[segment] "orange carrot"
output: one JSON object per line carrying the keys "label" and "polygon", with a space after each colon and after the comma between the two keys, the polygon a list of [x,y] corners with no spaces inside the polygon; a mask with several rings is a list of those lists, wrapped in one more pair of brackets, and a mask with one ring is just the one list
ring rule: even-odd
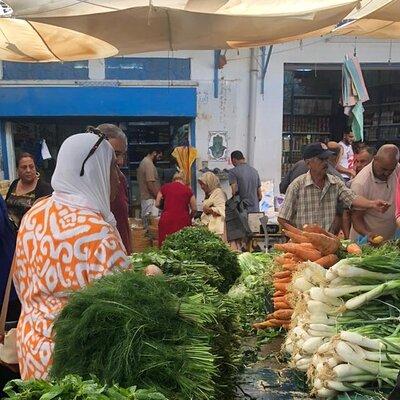
{"label": "orange carrot", "polygon": [[337,257],[336,254],[329,254],[315,261],[318,264],[323,267],[329,268],[331,267],[339,261],[338,255]]}
{"label": "orange carrot", "polygon": [[304,232],[315,233],[323,234],[324,235],[332,238],[336,238],[337,237],[333,234],[329,232],[328,232],[321,227],[315,224],[308,224],[310,225],[305,225],[303,226],[303,230]]}
{"label": "orange carrot", "polygon": [[320,258],[321,258],[321,254],[318,250],[313,250],[304,246],[301,244],[289,243],[285,243],[287,244],[276,244],[275,243],[274,248],[278,250],[287,251],[292,253],[301,258],[302,260],[307,261],[307,260],[314,261]]}
{"label": "orange carrot", "polygon": [[291,317],[293,313],[293,309],[280,309],[276,311],[273,314],[276,319],[285,320],[290,320]]}
{"label": "orange carrot", "polygon": [[289,309],[290,307],[291,306],[286,303],[280,302],[276,302],[278,303],[274,303],[274,308],[275,310],[284,309]]}
{"label": "orange carrot", "polygon": [[277,290],[279,291],[275,291],[273,295],[273,297],[280,297],[284,295],[284,292],[282,291]]}
{"label": "orange carrot", "polygon": [[283,230],[284,234],[288,237],[295,243],[305,243],[309,241],[304,235],[295,233],[291,231],[287,230]]}
{"label": "orange carrot", "polygon": [[292,275],[290,271],[287,271],[283,270],[285,271],[280,271],[273,274],[273,277],[278,279],[282,278],[289,277]]}
{"label": "orange carrot", "polygon": [[277,264],[282,265],[285,263],[286,258],[283,257],[285,256],[276,256],[274,260]]}
{"label": "orange carrot", "polygon": [[347,249],[346,249],[349,254],[360,255],[362,254],[362,249],[356,243],[352,243],[347,246]]}
{"label": "orange carrot", "polygon": [[283,295],[278,297],[274,297],[273,300],[275,302],[284,302],[288,303],[287,299],[286,294]]}
{"label": "orange carrot", "polygon": [[299,264],[293,263],[287,263],[289,264],[284,264],[283,266],[284,270],[287,270],[293,272],[297,271]]}
{"label": "orange carrot", "polygon": [[285,291],[286,293],[289,283],[286,283],[274,282],[273,285],[276,290],[278,290]]}
{"label": "orange carrot", "polygon": [[318,251],[320,251],[323,256],[336,253],[340,246],[340,240],[337,238],[331,238],[319,233],[305,232],[304,234],[314,246]]}
{"label": "orange carrot", "polygon": [[303,232],[299,229],[289,224],[286,224],[284,228],[285,231],[289,231],[294,233],[297,234],[301,235]]}
{"label": "orange carrot", "polygon": [[277,283],[286,283],[291,282],[291,276],[289,276],[287,277],[281,278],[277,279],[279,278],[274,279],[274,281],[272,282]]}

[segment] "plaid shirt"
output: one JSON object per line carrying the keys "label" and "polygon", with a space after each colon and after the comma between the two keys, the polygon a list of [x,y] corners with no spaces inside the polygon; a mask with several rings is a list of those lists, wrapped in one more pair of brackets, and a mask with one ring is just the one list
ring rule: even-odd
{"label": "plaid shirt", "polygon": [[328,174],[323,189],[319,189],[313,182],[309,172],[294,180],[287,189],[285,200],[279,213],[279,217],[289,221],[293,225],[300,228],[306,224],[317,224],[326,230],[330,229],[336,214],[338,201],[342,201],[347,208],[350,208],[352,203],[357,196],[349,189],[345,185],[338,177]]}

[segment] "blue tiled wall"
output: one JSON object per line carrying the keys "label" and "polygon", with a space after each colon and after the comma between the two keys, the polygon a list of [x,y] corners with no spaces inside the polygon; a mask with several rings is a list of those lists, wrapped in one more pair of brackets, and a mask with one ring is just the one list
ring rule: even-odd
{"label": "blue tiled wall", "polygon": [[105,69],[106,67],[105,73],[106,79],[139,80],[190,80],[191,72],[191,68],[190,59],[174,58],[148,58],[130,57],[122,58],[119,57],[115,58],[106,59]]}
{"label": "blue tiled wall", "polygon": [[88,61],[80,61],[78,62],[52,63],[27,63],[3,62],[3,79],[6,80],[84,80],[89,79]]}

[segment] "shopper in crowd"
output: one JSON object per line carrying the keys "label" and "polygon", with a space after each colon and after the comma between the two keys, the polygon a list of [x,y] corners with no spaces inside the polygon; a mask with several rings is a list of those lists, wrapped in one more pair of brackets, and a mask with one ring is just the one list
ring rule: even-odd
{"label": "shopper in crowd", "polygon": [[[302,159],[295,163],[293,166],[282,180],[279,186],[280,193],[285,194],[287,189],[292,182],[298,177],[302,175],[307,173],[309,170],[306,163],[304,159]],[[330,162],[328,165],[328,173],[332,175],[337,176],[341,178],[341,174],[336,170],[336,167],[338,162],[335,158],[339,159],[339,155],[332,155]],[[338,143],[332,141],[327,143],[330,144],[331,148],[335,148],[335,153],[336,151]],[[323,148],[328,148],[326,144],[322,144]]]}
{"label": "shopper in crowd", "polygon": [[233,169],[229,170],[229,184],[230,184],[233,196],[238,195],[243,203],[247,212],[259,212],[259,203],[262,197],[261,190],[261,183],[259,175],[256,169],[248,165],[242,152],[240,151],[234,151],[231,155],[231,161],[234,167]]}
{"label": "shopper in crowd", "polygon": [[32,206],[37,199],[50,195],[53,192],[51,186],[42,179],[37,171],[34,158],[30,153],[22,153],[17,160],[17,170],[18,178],[12,182],[6,196],[6,200],[9,216],[13,223],[16,229],[18,229],[20,225],[23,216]]}
{"label": "shopper in crowd", "polygon": [[205,199],[203,203],[203,212],[201,217],[201,221],[210,231],[215,233],[224,239],[225,237],[225,210],[226,196],[224,192],[221,188],[219,179],[213,172],[205,172],[198,181],[205,194]]}
{"label": "shopper in crowd", "polygon": [[400,169],[398,164],[399,160],[399,151],[396,145],[386,144],[381,147],[378,151],[372,162],[362,169],[352,182],[351,187],[355,194],[362,196],[370,200],[381,198],[389,205],[387,212],[383,214],[374,209],[366,209],[363,206],[355,207],[351,210],[351,216],[353,225],[350,237],[353,240],[361,240],[360,236],[368,238],[370,240],[375,236],[380,235],[386,240],[392,239],[396,231],[396,220],[395,216],[396,208],[396,187]]}
{"label": "shopper in crowd", "polygon": [[52,360],[53,342],[52,331],[52,323],[66,303],[71,292],[78,290],[115,269],[127,267],[129,263],[119,234],[116,228],[116,221],[110,209],[110,203],[117,195],[119,182],[117,165],[114,150],[104,135],[98,136],[92,133],[84,133],[71,136],[65,140],[59,150],[56,168],[52,178],[53,193],[51,197],[39,201],[28,211],[23,220],[17,237],[14,282],[22,306],[22,310],[17,329],[17,343],[19,364],[22,379],[47,379]]}
{"label": "shopper in crowd", "polygon": [[154,164],[162,158],[162,151],[157,149],[155,150],[150,150],[146,157],[142,160],[137,171],[137,179],[139,186],[141,205],[141,216],[143,218],[149,215],[154,216],[158,216],[159,212],[155,205],[155,200],[160,188],[160,183],[157,170]]}
{"label": "shopper in crowd", "polygon": [[375,148],[368,146],[363,146],[355,153],[354,158],[354,168],[356,175],[366,166],[373,160],[375,152]]}
{"label": "shopper in crowd", "polygon": [[[355,152],[354,157],[354,168],[356,175],[367,165],[372,161],[375,151],[372,147],[361,144],[359,144]],[[352,225],[351,218],[351,209],[345,209],[343,213],[342,232],[343,230],[344,238],[347,239],[350,237],[351,225]],[[346,183],[349,188],[354,178]]]}
{"label": "shopper in crowd", "polygon": [[331,230],[337,211],[338,201],[342,201],[343,205],[349,207],[353,206],[368,209],[374,209],[380,212],[386,211],[388,207],[387,202],[380,200],[369,200],[355,194],[345,186],[344,182],[338,178],[327,173],[328,169],[328,158],[333,156],[332,152],[320,143],[316,142],[307,146],[304,152],[304,159],[310,171],[302,175],[292,182],[287,191],[283,205],[280,211],[278,219],[280,223],[284,228],[289,224],[300,227],[306,224],[316,224],[327,230]]}
{"label": "shopper in crowd", "polygon": [[342,152],[341,157],[337,166],[337,170],[341,173],[345,181],[349,181],[351,179],[355,176],[354,165],[353,167],[354,159],[354,154],[352,146],[355,138],[353,132],[347,130],[344,134],[342,139],[339,143],[342,148]]}
{"label": "shopper in crowd", "polygon": [[159,222],[159,246],[161,246],[167,236],[176,232],[186,227],[191,225],[192,218],[197,210],[196,199],[190,187],[185,184],[184,175],[181,171],[175,174],[171,183],[164,184],[161,188],[156,199],[156,207],[161,208],[162,212]]}
{"label": "shopper in crowd", "polygon": [[[0,258],[1,262],[0,275],[0,309],[6,299],[5,298],[5,293],[15,249],[15,240],[16,240],[14,227],[9,219],[5,201],[1,195],[0,198]],[[20,312],[20,304],[14,289],[12,289],[8,302],[7,316],[6,320],[10,322],[18,320]],[[3,396],[2,389],[9,380],[19,378],[19,374],[0,363],[0,398]],[[0,344],[3,338],[0,337]]]}
{"label": "shopper in crowd", "polygon": [[[124,132],[118,127],[112,124],[101,124],[96,128],[103,134],[104,134],[114,149],[118,168],[119,178],[119,183],[118,192],[115,200],[111,202],[111,210],[117,222],[117,228],[128,254],[132,253],[130,229],[129,224],[129,204],[128,185],[125,175],[121,172],[121,168],[125,165],[125,161],[127,150],[127,138]],[[89,131],[93,131],[93,127],[89,127]]]}

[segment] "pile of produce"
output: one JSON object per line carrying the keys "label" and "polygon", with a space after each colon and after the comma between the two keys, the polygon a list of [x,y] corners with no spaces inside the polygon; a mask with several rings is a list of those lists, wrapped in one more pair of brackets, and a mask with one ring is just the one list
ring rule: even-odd
{"label": "pile of produce", "polygon": [[227,293],[236,280],[240,275],[240,270],[237,257],[231,250],[218,236],[211,232],[207,228],[201,227],[188,227],[172,235],[168,236],[163,245],[162,249],[173,251],[184,260],[201,261],[207,264],[215,267],[223,279],[218,286],[219,290],[223,293]]}
{"label": "pile of produce", "polygon": [[[109,384],[116,382],[123,386],[137,385],[143,388],[156,389],[171,400],[198,399],[232,399],[235,388],[235,380],[240,362],[239,351],[240,347],[239,326],[235,303],[223,292],[231,287],[233,278],[240,272],[236,255],[216,236],[198,228],[188,228],[183,232],[173,235],[168,246],[160,250],[153,250],[132,256],[133,271],[119,272],[103,278],[79,292],[73,294],[54,326],[55,336],[54,364],[51,373],[54,378],[61,378],[68,374],[78,374],[86,379],[95,374],[101,382]],[[160,269],[164,274],[160,276],[144,276],[149,270],[156,271]],[[228,274],[228,262],[232,273]]]}
{"label": "pile of produce", "polygon": [[[155,388],[170,399],[211,399],[214,395],[214,386],[213,379],[216,373],[216,357],[212,354],[210,333],[205,326],[215,321],[218,311],[203,293],[193,294],[189,287],[181,291],[181,296],[172,293],[165,277],[147,277],[135,271],[125,271],[105,277],[71,296],[69,303],[64,308],[54,326],[55,336],[54,364],[50,374],[55,378],[61,378],[69,374],[77,374],[86,379],[95,374],[100,381],[111,385],[115,382],[124,387],[137,385],[144,388]],[[182,280],[181,288],[185,285]]]}
{"label": "pile of produce", "polygon": [[122,388],[115,384],[111,386],[100,384],[97,379],[84,380],[80,377],[75,375],[69,375],[58,381],[30,380],[26,381],[18,380],[14,380],[9,382],[4,389],[7,396],[6,399],[15,400],[49,400],[53,399],[62,400],[93,400],[97,399],[106,400],[168,400],[165,396],[151,389],[138,389],[134,386],[127,388]]}
{"label": "pile of produce", "polygon": [[236,313],[238,314],[243,331],[250,332],[252,329],[252,323],[265,316],[272,307],[272,305],[267,303],[267,299],[271,298],[273,291],[271,279],[272,274],[275,267],[273,255],[262,253],[241,253],[238,257],[241,274],[234,286],[232,286],[228,293],[228,297],[235,303]]}
{"label": "pile of produce", "polygon": [[291,356],[292,365],[301,371],[306,371],[313,393],[320,398],[335,398],[342,392],[356,391],[365,394],[375,395],[376,391],[393,389],[400,367],[400,311],[398,307],[400,294],[400,251],[395,247],[388,245],[382,249],[366,251],[367,255],[343,259],[327,270],[314,263],[305,263],[303,268],[297,271],[290,286],[292,304],[295,304],[291,325],[284,347]]}
{"label": "pile of produce", "polygon": [[292,241],[284,244],[275,244],[275,249],[285,252],[284,254],[275,258],[277,268],[273,276],[273,284],[274,288],[273,301],[275,311],[268,315],[265,321],[253,324],[253,328],[260,329],[279,327],[289,329],[291,318],[293,311],[289,297],[289,287],[291,283],[293,274],[302,266],[304,262],[309,260],[314,261],[319,265],[325,267],[333,266],[338,260],[336,253],[339,249],[341,244],[338,238],[315,225],[306,225],[302,230],[289,226],[283,231]]}
{"label": "pile of produce", "polygon": [[237,303],[218,290],[223,279],[216,268],[203,262],[186,259],[184,255],[178,251],[164,250],[152,251],[133,255],[131,259],[136,271],[142,271],[150,265],[155,265],[163,271],[170,289],[173,293],[179,296],[186,292],[190,292],[194,294],[203,293],[207,300],[213,304],[217,311],[215,319],[205,326],[211,336],[211,344],[212,352],[215,356],[216,373],[214,379],[216,398],[221,399],[230,399],[235,389],[235,381],[240,364],[239,349],[240,349],[239,324],[237,309]]}

